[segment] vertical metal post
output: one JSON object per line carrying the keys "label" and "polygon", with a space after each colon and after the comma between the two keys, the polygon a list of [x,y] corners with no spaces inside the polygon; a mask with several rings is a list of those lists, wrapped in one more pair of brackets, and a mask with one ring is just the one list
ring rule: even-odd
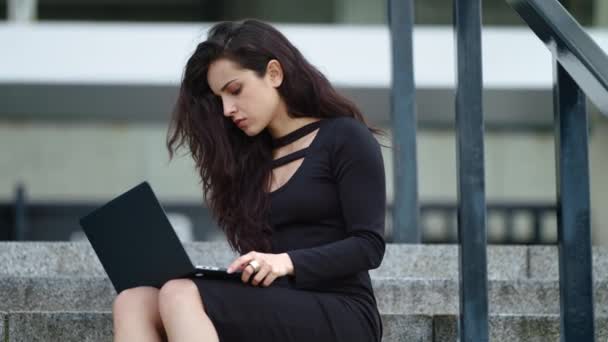
{"label": "vertical metal post", "polygon": [[22,241],[26,239],[26,205],[25,190],[23,184],[18,184],[16,191],[15,201],[14,208],[14,234],[13,238],[17,241]]}
{"label": "vertical metal post", "polygon": [[488,338],[487,252],[486,209],[484,163],[484,143],[483,136],[484,130],[482,104],[482,88],[481,0],[454,0],[454,19],[457,73],[456,88],[456,117],[458,188],[458,213],[460,296],[460,342],[488,342]]}
{"label": "vertical metal post", "polygon": [[504,240],[508,243],[514,243],[515,238],[514,225],[514,214],[513,210],[509,209],[506,209],[503,211],[504,215],[504,220],[505,226],[504,224],[505,231]]}
{"label": "vertical metal post", "polygon": [[532,243],[535,244],[541,244],[542,236],[543,236],[541,230],[542,229],[541,222],[541,216],[544,212],[540,209],[537,209],[533,211],[532,217],[533,239]]}
{"label": "vertical metal post", "polygon": [[419,213],[417,173],[416,126],[414,73],[413,66],[413,39],[414,11],[413,0],[388,0],[388,20],[390,30],[392,53],[391,117],[393,132],[393,156],[394,184],[393,237],[393,241],[399,243],[421,243],[421,234],[419,224]]}
{"label": "vertical metal post", "polygon": [[37,17],[37,8],[38,0],[8,0],[7,5],[7,9],[8,17],[9,21],[16,22],[25,23],[34,21]]}
{"label": "vertical metal post", "polygon": [[582,91],[558,61],[554,59],[554,104],[556,139],[557,206],[559,266],[560,284],[561,342],[595,341],[591,236],[590,227],[590,199],[588,149],[588,122],[586,110],[585,97]]}

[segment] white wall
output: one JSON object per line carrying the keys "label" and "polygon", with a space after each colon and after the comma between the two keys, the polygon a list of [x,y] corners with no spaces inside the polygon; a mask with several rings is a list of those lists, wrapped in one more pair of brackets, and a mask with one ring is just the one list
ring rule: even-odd
{"label": "white wall", "polygon": [[[0,122],[0,200],[12,199],[15,182],[22,181],[27,185],[28,197],[35,199],[108,199],[145,179],[149,180],[160,197],[166,200],[178,199],[198,201],[202,195],[190,157],[178,157],[168,165],[168,155],[164,145],[166,127],[162,125],[42,124],[19,124]],[[549,132],[544,134],[532,133],[487,133],[485,142],[486,160],[486,187],[488,200],[532,200],[555,201],[555,168],[553,135]],[[418,137],[419,187],[421,200],[444,199],[456,200],[456,172],[455,139],[453,133],[421,131]],[[608,174],[608,154],[604,151],[608,145],[608,121],[604,118],[594,123],[590,141],[592,220],[595,243],[608,244],[608,215],[605,209],[608,202],[608,183],[604,176]],[[386,164],[389,201],[392,201],[392,151],[383,149]]]}
{"label": "white wall", "polygon": [[592,223],[594,224],[593,231],[594,239],[604,245],[608,245],[608,154],[607,150],[608,146],[608,119],[599,117],[594,120],[593,129],[591,136],[589,157],[590,161],[591,187]]}

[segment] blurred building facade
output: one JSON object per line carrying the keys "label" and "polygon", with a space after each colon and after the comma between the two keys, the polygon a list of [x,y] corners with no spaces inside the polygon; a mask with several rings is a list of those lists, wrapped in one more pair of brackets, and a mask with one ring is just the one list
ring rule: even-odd
{"label": "blurred building facade", "polygon": [[[0,40],[4,46],[0,62],[0,199],[7,204],[14,200],[16,184],[24,183],[30,201],[105,201],[141,181],[148,179],[162,200],[198,203],[202,200],[198,177],[186,152],[170,163],[164,143],[168,118],[185,60],[212,22],[253,17],[274,22],[337,87],[359,105],[372,124],[391,132],[389,99],[390,57],[385,3],[360,0],[310,1],[193,1],[91,0],[6,1],[1,7]],[[521,21],[504,1],[488,0],[484,2],[484,64],[486,132],[486,186],[488,202],[554,204],[555,200],[555,169],[550,55],[530,32],[521,29]],[[417,90],[419,191],[421,201],[456,202],[456,167],[453,100],[454,70],[450,3],[434,0],[417,2],[414,56]],[[608,199],[608,184],[600,178],[608,172],[608,121],[589,103],[592,224],[594,244],[608,244],[608,214],[604,209]],[[608,51],[608,6],[604,0],[569,1],[563,3],[604,49]],[[525,241],[530,234],[528,216],[514,217],[515,233]],[[392,151],[384,147],[389,203],[392,199]],[[489,216],[489,238],[500,237],[502,220]],[[556,233],[554,217],[549,216],[544,233],[554,240]],[[431,218],[427,230],[435,229]],[[390,146],[390,139],[381,141]]]}

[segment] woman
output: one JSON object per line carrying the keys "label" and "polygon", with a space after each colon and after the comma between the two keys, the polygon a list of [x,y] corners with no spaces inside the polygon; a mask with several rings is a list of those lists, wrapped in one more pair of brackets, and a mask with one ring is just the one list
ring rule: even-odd
{"label": "woman", "polygon": [[386,196],[384,167],[379,145],[372,133],[383,133],[368,127],[358,109],[335,91],[325,77],[304,59],[300,52],[278,31],[268,24],[255,20],[219,23],[210,29],[207,40],[199,44],[187,63],[167,142],[171,157],[184,144],[189,148],[201,178],[206,202],[233,249],[242,255],[228,266],[229,272],[242,271],[241,281],[198,279],[180,279],[169,281],[160,289],[143,287],[126,290],[118,295],[113,305],[115,341],[336,341],[381,341],[382,325],[368,271],[379,266],[385,252],[384,229]]}

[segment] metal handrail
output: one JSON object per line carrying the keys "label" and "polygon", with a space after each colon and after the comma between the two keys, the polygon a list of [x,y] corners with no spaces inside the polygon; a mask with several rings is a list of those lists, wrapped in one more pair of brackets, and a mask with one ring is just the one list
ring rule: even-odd
{"label": "metal handrail", "polygon": [[566,70],[584,92],[593,102],[604,115],[608,116],[608,56],[583,28],[557,0],[505,0],[515,10],[538,37],[542,40],[552,53],[554,57]]}
{"label": "metal handrail", "polygon": [[556,146],[556,163],[559,271],[560,291],[560,323],[561,341],[595,341],[594,304],[590,219],[589,161],[588,156],[588,117],[586,107],[586,95],[592,100],[603,114],[608,116],[608,57],[557,0],[505,0],[513,7],[553,54],[554,84],[553,88]]}

